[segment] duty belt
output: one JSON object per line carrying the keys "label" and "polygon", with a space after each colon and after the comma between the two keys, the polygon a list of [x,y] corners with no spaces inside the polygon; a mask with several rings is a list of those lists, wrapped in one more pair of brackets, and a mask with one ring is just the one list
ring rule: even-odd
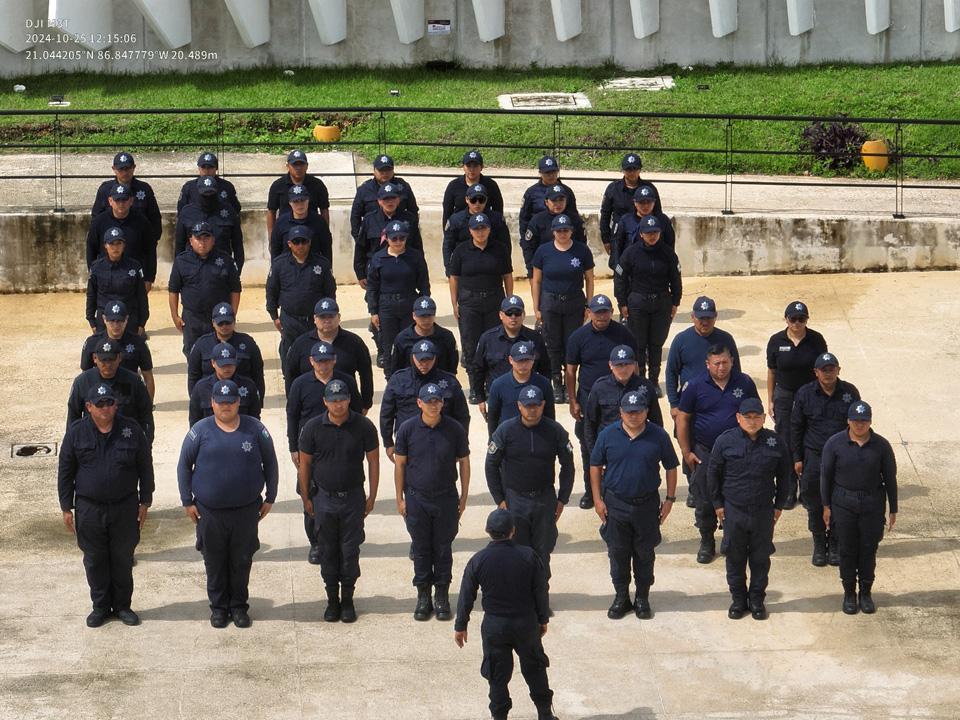
{"label": "duty belt", "polygon": [[884,488],[878,487],[871,490],[863,490],[859,491],[849,490],[835,484],[834,490],[845,496],[849,497],[862,498],[869,497],[879,492]]}
{"label": "duty belt", "polygon": [[654,300],[659,299],[663,293],[647,293],[649,294],[641,293],[631,293],[639,299]]}
{"label": "duty belt", "polygon": [[313,314],[305,315],[300,315],[292,313],[282,310],[285,315],[306,324],[312,324],[314,316]]}
{"label": "duty belt", "polygon": [[406,490],[420,496],[428,498],[433,498],[456,495],[456,489],[454,488],[431,492],[412,488],[408,486]]}
{"label": "duty belt", "polygon": [[494,289],[484,290],[475,290],[463,289],[462,292],[467,295],[472,296],[482,297],[486,297],[497,294],[503,291],[499,288]]}
{"label": "duty belt", "polygon": [[319,492],[333,499],[344,499],[360,491],[360,488],[352,490],[340,491],[330,491],[323,488],[318,488]]}
{"label": "duty belt", "polygon": [[653,498],[659,499],[659,493],[656,491],[637,497],[629,497],[623,496],[611,489],[608,489],[616,498],[628,504],[637,506]]}
{"label": "duty belt", "polygon": [[535,498],[541,496],[547,489],[545,488],[537,490],[525,491],[521,491],[508,487],[507,489],[516,494],[522,497],[527,498]]}
{"label": "duty belt", "polygon": [[758,510],[767,508],[771,507],[771,503],[749,504],[750,505],[729,502],[732,505],[741,511],[748,512],[754,512]]}
{"label": "duty belt", "polygon": [[561,301],[565,301],[569,299],[575,299],[578,295],[570,294],[558,294],[548,292],[544,293],[554,299]]}
{"label": "duty belt", "polygon": [[381,293],[379,297],[382,299],[404,299],[412,297],[412,293]]}

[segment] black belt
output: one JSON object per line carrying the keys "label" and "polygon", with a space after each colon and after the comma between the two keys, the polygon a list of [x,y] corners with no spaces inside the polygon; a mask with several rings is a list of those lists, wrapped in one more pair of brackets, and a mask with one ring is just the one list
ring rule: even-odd
{"label": "black belt", "polygon": [[632,293],[633,296],[639,299],[651,300],[655,300],[660,298],[664,293],[650,293],[646,294],[640,293]]}
{"label": "black belt", "polygon": [[516,494],[522,497],[527,498],[534,498],[539,497],[549,489],[545,488],[537,490],[527,491],[521,491],[508,487],[507,489]]}
{"label": "black belt", "polygon": [[659,500],[659,493],[656,491],[637,497],[625,497],[609,488],[608,491],[620,500],[628,504],[637,506],[655,497]]}
{"label": "black belt", "polygon": [[742,511],[747,512],[754,512],[758,510],[765,509],[771,507],[771,503],[765,503],[745,505],[744,504],[734,503],[730,502],[729,504]]}
{"label": "black belt", "polygon": [[432,492],[420,490],[415,488],[407,487],[406,490],[420,496],[428,498],[433,498],[456,495],[456,489],[449,489]]}
{"label": "black belt", "polygon": [[313,314],[305,315],[300,315],[292,313],[286,311],[281,308],[281,311],[287,316],[306,324],[312,324],[314,316]]}
{"label": "black belt", "polygon": [[134,496],[138,494],[134,492],[120,499],[112,500],[108,500],[96,499],[85,496],[77,495],[77,499],[82,499],[88,502],[106,505],[111,505],[124,503],[129,501]]}
{"label": "black belt", "polygon": [[570,299],[576,299],[582,297],[582,295],[570,294],[558,294],[547,292],[545,292],[546,295],[556,300],[563,301]]}
{"label": "black belt", "polygon": [[504,292],[499,287],[494,289],[484,290],[477,290],[463,289],[460,291],[470,296],[480,297],[482,298]]}
{"label": "black belt", "polygon": [[360,489],[351,490],[343,491],[329,491],[322,488],[318,488],[318,491],[326,495],[332,499],[344,499],[360,491]]}
{"label": "black belt", "polygon": [[882,491],[882,486],[871,490],[863,490],[859,491],[849,490],[835,485],[834,490],[844,496],[858,498],[870,497],[875,494]]}
{"label": "black belt", "polygon": [[382,293],[378,296],[382,299],[404,299],[413,297],[413,293]]}

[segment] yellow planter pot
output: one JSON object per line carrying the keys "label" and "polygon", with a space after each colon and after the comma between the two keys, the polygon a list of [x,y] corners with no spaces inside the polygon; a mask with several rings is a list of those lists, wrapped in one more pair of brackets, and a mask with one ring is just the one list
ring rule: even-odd
{"label": "yellow planter pot", "polygon": [[340,129],[336,126],[328,126],[316,125],[313,131],[314,138],[319,142],[332,142],[340,140]]}
{"label": "yellow planter pot", "polygon": [[889,161],[887,155],[888,149],[884,142],[880,141],[866,141],[862,146],[861,150],[864,163],[869,170],[876,172],[883,172],[887,169]]}

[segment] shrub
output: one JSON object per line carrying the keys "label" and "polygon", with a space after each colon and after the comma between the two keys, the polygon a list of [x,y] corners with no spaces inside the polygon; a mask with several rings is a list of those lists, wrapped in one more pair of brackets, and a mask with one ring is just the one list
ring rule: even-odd
{"label": "shrub", "polygon": [[[815,162],[819,163],[831,170],[853,170],[861,161],[861,147],[869,136],[865,128],[858,124],[847,122],[843,119],[829,122],[814,121],[800,131],[800,150],[812,154]],[[847,117],[841,113],[840,118]]]}

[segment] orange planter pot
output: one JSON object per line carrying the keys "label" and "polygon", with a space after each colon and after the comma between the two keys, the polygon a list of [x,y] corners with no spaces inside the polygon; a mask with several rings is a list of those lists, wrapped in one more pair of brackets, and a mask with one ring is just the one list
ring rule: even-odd
{"label": "orange planter pot", "polygon": [[340,131],[338,126],[326,126],[316,125],[313,131],[314,138],[319,142],[332,142],[340,140]]}
{"label": "orange planter pot", "polygon": [[889,150],[883,141],[866,141],[862,146],[861,150],[864,163],[869,170],[876,172],[883,172],[887,169],[889,162],[887,154]]}

